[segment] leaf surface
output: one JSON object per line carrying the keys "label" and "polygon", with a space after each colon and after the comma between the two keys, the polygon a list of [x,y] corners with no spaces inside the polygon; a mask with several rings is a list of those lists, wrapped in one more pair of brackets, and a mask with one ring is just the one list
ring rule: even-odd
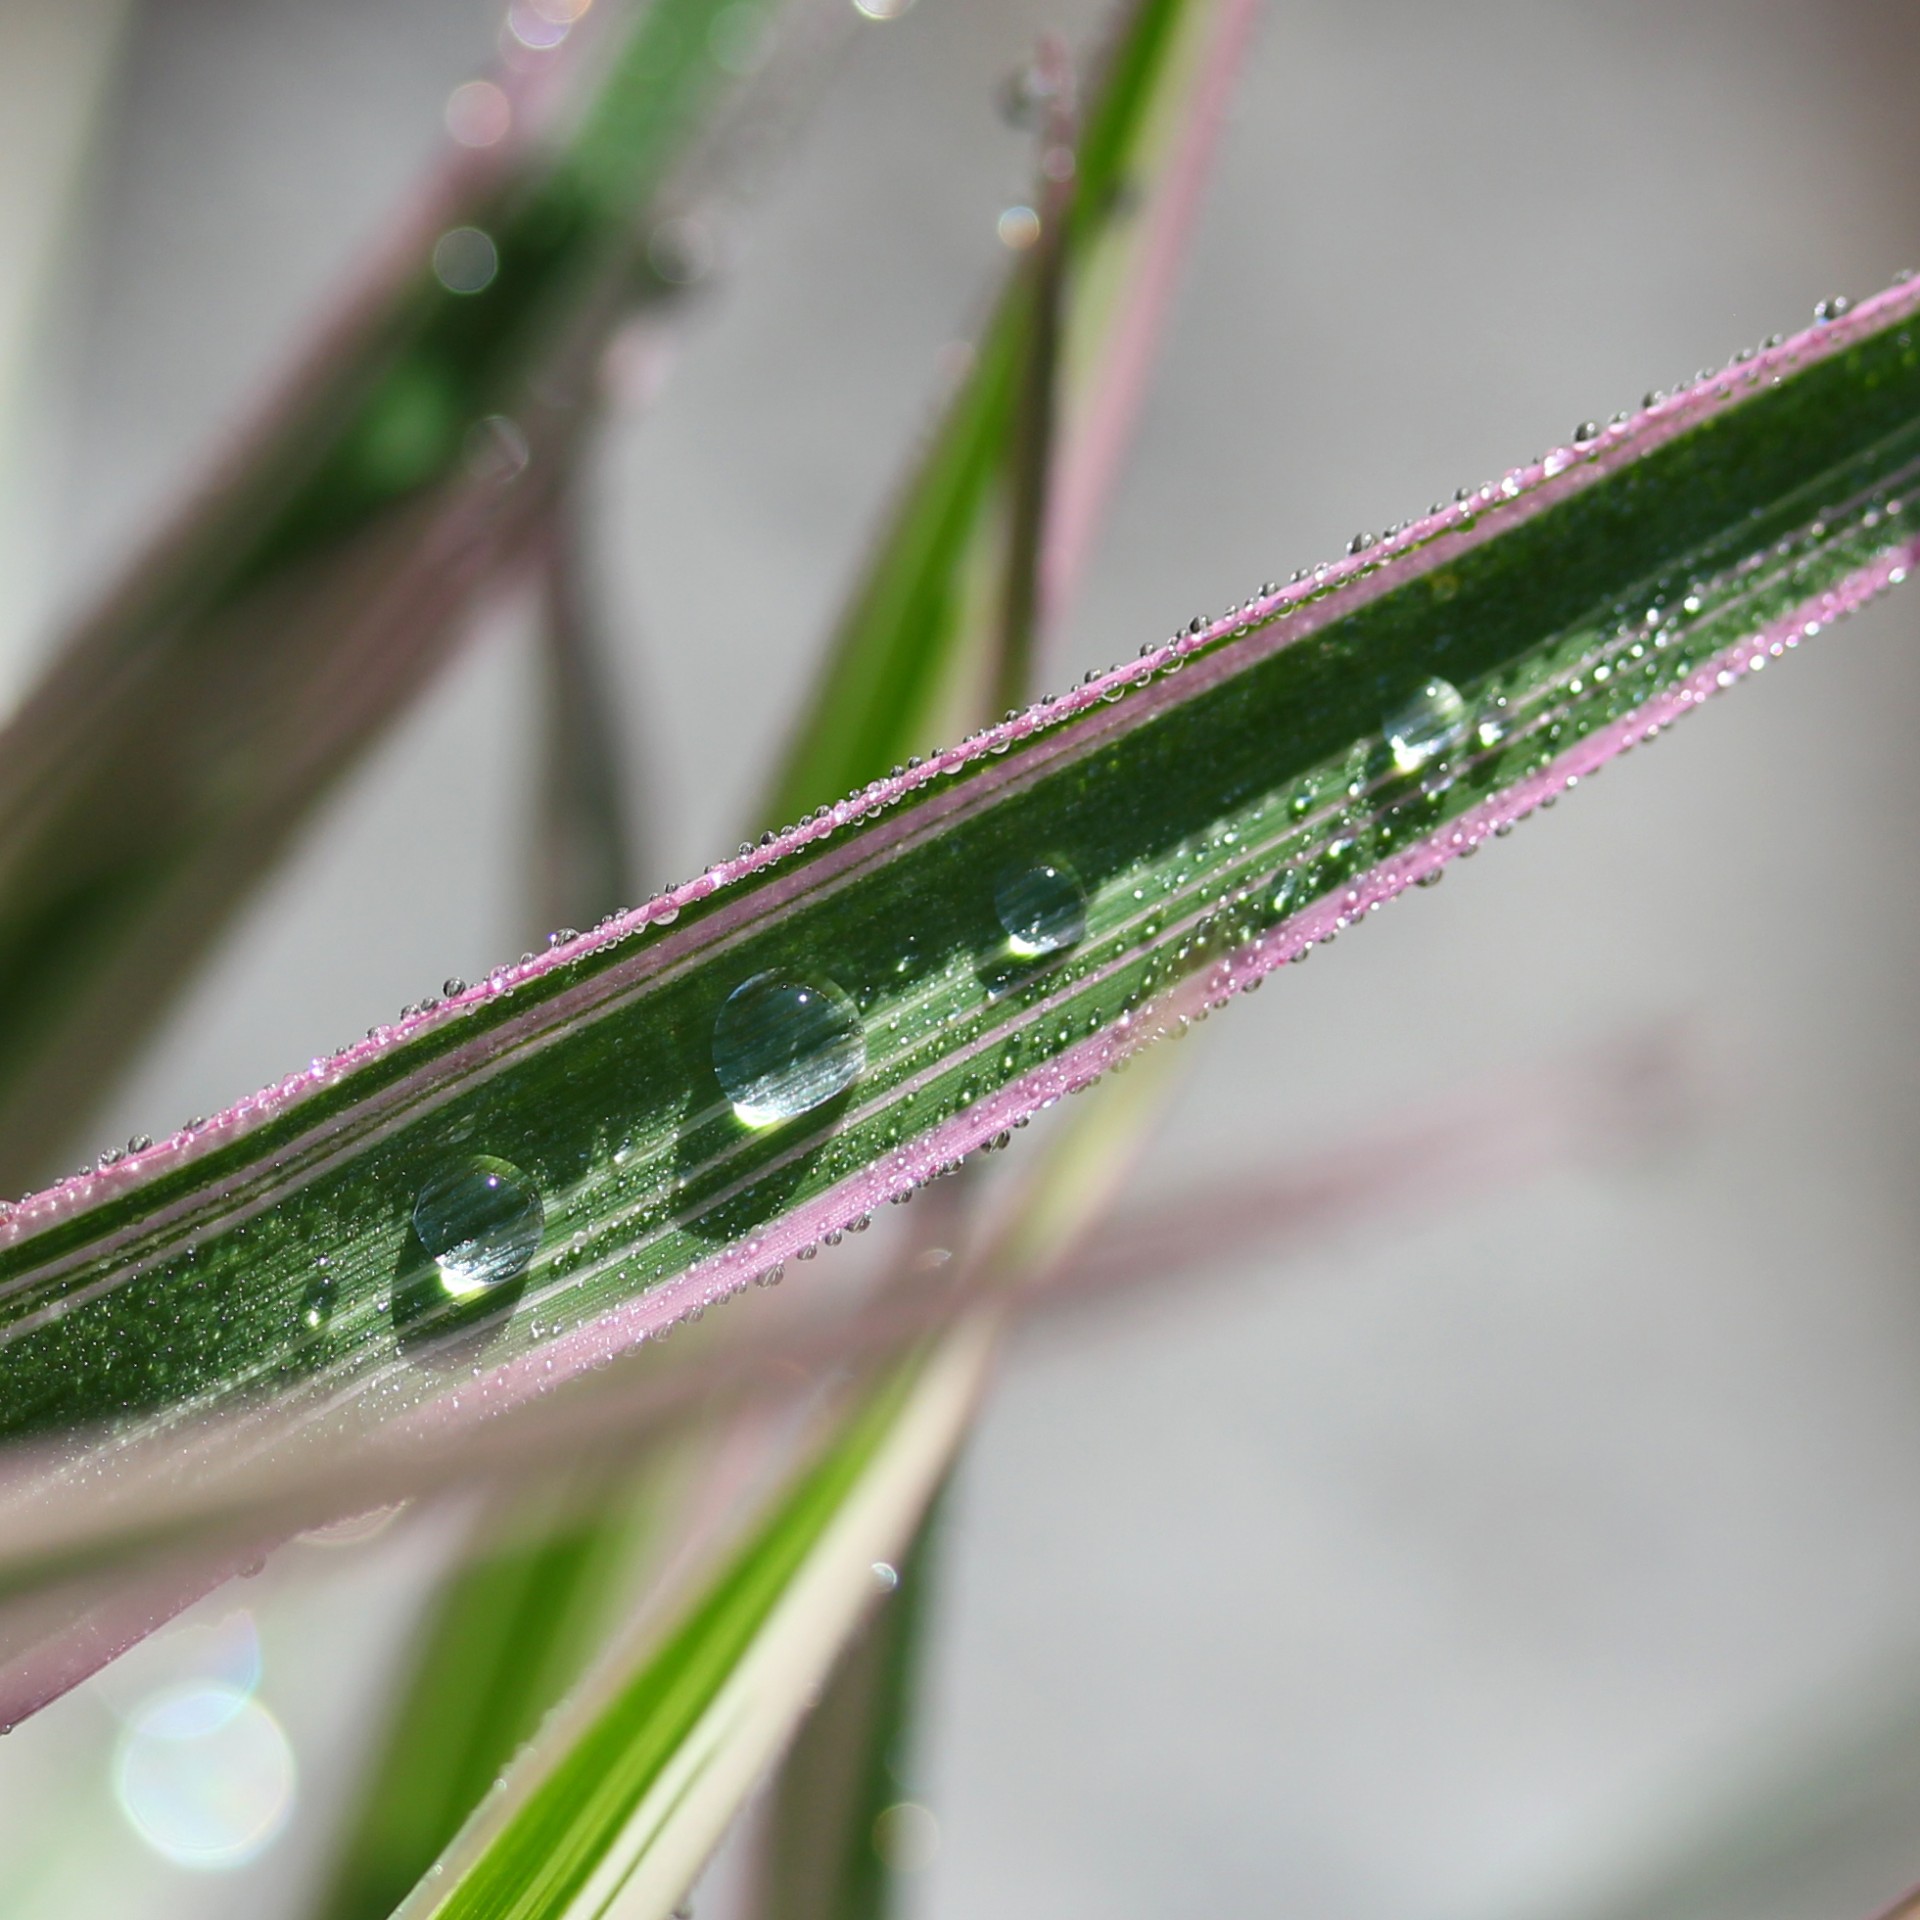
{"label": "leaf surface", "polygon": [[[1898,580],[1914,561],[1904,490],[1920,461],[1920,356],[1912,337],[1915,290],[1902,286],[1488,487],[842,803],[528,966],[511,969],[124,1166],[58,1188],[13,1212],[0,1258],[0,1394],[14,1435],[110,1426],[85,1471],[106,1478],[191,1414],[247,1401],[336,1446],[357,1431],[399,1446],[510,1408],[719,1299],[1284,965]],[[715,1023],[736,988],[764,974],[837,989],[858,1014],[859,1072],[834,1095],[775,1125],[745,1122],[715,1075]],[[540,1237],[523,1270],[473,1308],[450,1298],[415,1232],[419,1197],[478,1152],[512,1163],[543,1197]],[[1036,946],[1031,877],[1044,866],[1054,915]],[[36,1517],[37,1552],[58,1529]]]}

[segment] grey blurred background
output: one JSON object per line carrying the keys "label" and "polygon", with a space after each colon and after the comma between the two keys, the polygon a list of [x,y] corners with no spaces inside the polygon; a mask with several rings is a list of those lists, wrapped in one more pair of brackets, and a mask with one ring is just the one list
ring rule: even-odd
{"label": "grey blurred background", "polygon": [[[1265,1912],[1338,1920],[1861,1919],[1920,1876],[1920,1320],[1913,885],[1920,602],[1895,595],[1330,954],[1209,1026],[1135,1198],[1387,1128],[1467,1083],[1674,1017],[1706,1064],[1704,1103],[1684,1132],[1405,1221],[1361,1219],[1306,1256],[1245,1262],[1036,1334],[1011,1356],[956,1489],[919,1781],[942,1838],[912,1897],[928,1920]],[[1564,435],[1920,258],[1918,10],[1889,1],[1269,0],[1138,445],[1070,635],[1076,674]],[[489,59],[498,0],[0,1],[0,356],[13,352],[0,686],[17,686],[61,608],[82,602],[235,423],[440,149],[444,96]],[[977,316],[1028,155],[990,99],[1043,24],[1085,31],[1088,1],[921,0],[899,21],[861,25],[839,83],[728,244],[663,399],[610,434],[598,481],[594,558],[659,881],[731,843],[953,340]],[[528,944],[524,863],[534,678],[509,608],[325,811],[113,1101],[102,1142],[229,1100],[418,996]],[[344,1746],[405,1610],[405,1550],[294,1554],[247,1596],[301,1783],[286,1835],[244,1872],[192,1874],[143,1848],[113,1804],[114,1703],[84,1689],[0,1750],[0,1910],[10,1916],[263,1914],[290,1909],[339,1809]],[[57,200],[83,117],[51,110],[95,91],[93,158]]]}

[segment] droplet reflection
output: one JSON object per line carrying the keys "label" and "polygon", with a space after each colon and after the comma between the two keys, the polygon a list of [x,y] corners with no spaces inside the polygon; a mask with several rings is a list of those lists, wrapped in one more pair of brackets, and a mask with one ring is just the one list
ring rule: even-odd
{"label": "droplet reflection", "polygon": [[505,137],[511,126],[512,108],[507,95],[498,85],[486,80],[473,80],[455,88],[446,103],[445,118],[449,132],[459,144],[472,148],[490,147]]}
{"label": "droplet reflection", "polygon": [[1034,245],[1040,237],[1041,223],[1038,212],[1022,203],[1006,207],[995,222],[999,241],[1011,251],[1023,251]]}
{"label": "droplet reflection", "polygon": [[920,1872],[933,1863],[940,1847],[939,1824],[930,1810],[920,1803],[909,1800],[889,1805],[875,1819],[871,1839],[875,1853],[891,1871],[906,1873]]}

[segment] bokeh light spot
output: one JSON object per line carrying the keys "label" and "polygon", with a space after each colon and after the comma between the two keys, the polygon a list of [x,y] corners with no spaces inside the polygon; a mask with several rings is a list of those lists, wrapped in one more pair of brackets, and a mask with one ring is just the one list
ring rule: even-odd
{"label": "bokeh light spot", "polygon": [[456,227],[442,234],[433,248],[432,263],[435,276],[448,291],[463,295],[477,294],[490,285],[498,273],[499,261],[497,249],[491,237],[479,228]]}
{"label": "bokeh light spot", "polygon": [[508,96],[500,87],[487,80],[473,80],[454,89],[446,104],[445,119],[450,134],[461,145],[472,148],[486,148],[496,144],[510,131],[513,111]]}
{"label": "bokeh light spot", "polygon": [[940,1838],[937,1820],[927,1807],[915,1801],[902,1801],[886,1808],[876,1817],[872,1837],[875,1852],[886,1867],[895,1872],[910,1873],[922,1870],[931,1864],[939,1850]]}
{"label": "bokeh light spot", "polygon": [[283,1830],[295,1798],[295,1767],[291,1747],[274,1717],[252,1697],[224,1684],[194,1684],[167,1689],[151,1697],[132,1719],[119,1744],[114,1770],[117,1798],[128,1820],[147,1845],[174,1864],[201,1870],[233,1869],[257,1857]]}

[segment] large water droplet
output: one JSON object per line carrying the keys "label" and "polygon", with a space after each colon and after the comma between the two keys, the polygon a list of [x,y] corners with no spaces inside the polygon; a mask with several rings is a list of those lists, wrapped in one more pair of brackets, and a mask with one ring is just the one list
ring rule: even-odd
{"label": "large water droplet", "polygon": [[1062,859],[1046,861],[1005,876],[995,888],[995,906],[1012,955],[1026,960],[1059,951],[1079,942],[1085,936],[1087,912],[1085,890],[1073,868]]}
{"label": "large water droplet", "polygon": [[429,1180],[417,1193],[412,1220],[419,1242],[434,1261],[445,1293],[454,1299],[472,1299],[523,1273],[538,1248],[544,1228],[544,1205],[537,1187],[509,1162],[489,1156],[477,1156]]}
{"label": "large water droplet", "polygon": [[833,985],[804,982],[777,972],[753,975],[732,993],[717,1015],[711,1049],[715,1073],[738,1118],[751,1128],[774,1125],[817,1107],[850,1087],[866,1065],[866,1041],[858,1012],[848,997]]}
{"label": "large water droplet", "polygon": [[1385,716],[1382,729],[1398,770],[1404,774],[1416,773],[1434,761],[1457,751],[1467,735],[1467,712],[1461,694],[1449,681],[1438,677],[1428,680],[1416,695]]}

